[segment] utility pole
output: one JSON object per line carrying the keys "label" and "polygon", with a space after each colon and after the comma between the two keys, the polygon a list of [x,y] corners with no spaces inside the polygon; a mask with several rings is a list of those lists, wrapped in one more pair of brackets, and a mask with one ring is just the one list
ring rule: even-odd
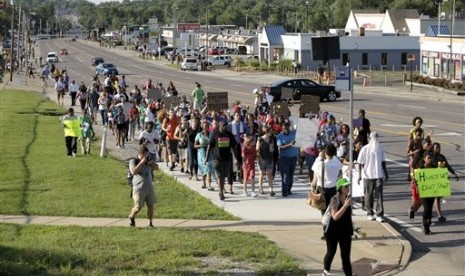
{"label": "utility pole", "polygon": [[206,11],[206,47],[205,51],[206,55],[206,61],[205,59],[206,65],[206,69],[208,69],[209,63],[208,59],[209,41],[209,9],[207,6]]}
{"label": "utility pole", "polygon": [[[21,20],[22,10],[21,1],[19,4],[19,10],[18,25],[18,29],[17,36],[18,34],[17,43],[17,61],[19,65],[20,57],[20,43],[21,25]],[[17,72],[19,73],[19,69]]]}
{"label": "utility pole", "polygon": [[453,56],[453,37],[455,21],[455,0],[453,0],[453,2],[451,8],[450,17],[451,15],[451,21],[450,40],[450,46],[449,44],[450,50],[450,58],[448,64],[449,81],[452,82],[452,81],[454,78],[454,77],[452,73],[450,62],[452,61],[452,67],[454,67],[455,66]]}
{"label": "utility pole", "polygon": [[11,3],[12,10],[11,25],[11,38],[10,57],[10,82],[14,81],[13,80],[13,50],[14,32],[14,17],[15,17],[14,13],[15,9],[14,5],[14,1],[12,0]]}

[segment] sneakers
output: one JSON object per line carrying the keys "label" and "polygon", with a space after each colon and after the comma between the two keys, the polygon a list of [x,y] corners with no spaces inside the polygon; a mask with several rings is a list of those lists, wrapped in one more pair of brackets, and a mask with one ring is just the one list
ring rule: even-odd
{"label": "sneakers", "polygon": [[245,197],[248,197],[248,192],[247,191],[243,191],[242,195]]}
{"label": "sneakers", "polygon": [[376,218],[371,215],[367,215],[367,220],[372,221],[376,220],[374,219]]}
{"label": "sneakers", "polygon": [[153,229],[154,228],[154,224],[153,226],[152,222],[148,222],[147,224],[147,228],[149,229]]}
{"label": "sneakers", "polygon": [[257,193],[253,192],[251,194],[252,197],[256,197],[259,195]]}
{"label": "sneakers", "polygon": [[136,226],[135,222],[135,218],[130,216],[128,217],[129,219],[129,226],[134,227]]}
{"label": "sneakers", "polygon": [[414,220],[415,216],[415,212],[411,210],[409,210],[409,218],[410,220]]}
{"label": "sneakers", "polygon": [[323,270],[322,276],[331,276],[331,273],[329,271],[325,270]]}
{"label": "sneakers", "polygon": [[446,222],[446,218],[443,216],[442,216],[438,218],[438,221],[442,223]]}
{"label": "sneakers", "polygon": [[270,196],[272,197],[275,196],[275,192],[271,191],[273,192],[270,192]]}
{"label": "sneakers", "polygon": [[381,223],[384,223],[385,221],[383,217],[381,216],[377,216],[376,218],[376,222],[377,221]]}
{"label": "sneakers", "polygon": [[223,193],[220,193],[219,196],[220,200],[224,201],[225,199],[225,197]]}

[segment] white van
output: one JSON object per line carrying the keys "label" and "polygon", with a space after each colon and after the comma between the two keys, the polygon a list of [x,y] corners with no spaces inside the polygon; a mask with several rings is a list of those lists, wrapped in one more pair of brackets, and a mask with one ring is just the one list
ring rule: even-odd
{"label": "white van", "polygon": [[49,52],[46,59],[47,63],[58,63],[58,61],[59,61],[57,52]]}

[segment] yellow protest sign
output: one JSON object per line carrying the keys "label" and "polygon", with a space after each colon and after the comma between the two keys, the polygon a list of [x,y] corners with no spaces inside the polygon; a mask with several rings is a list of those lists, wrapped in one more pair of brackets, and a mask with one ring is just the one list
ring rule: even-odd
{"label": "yellow protest sign", "polygon": [[414,176],[418,186],[418,190],[421,198],[450,196],[451,194],[450,182],[448,176],[448,172],[447,168],[427,168],[423,169],[414,169]]}

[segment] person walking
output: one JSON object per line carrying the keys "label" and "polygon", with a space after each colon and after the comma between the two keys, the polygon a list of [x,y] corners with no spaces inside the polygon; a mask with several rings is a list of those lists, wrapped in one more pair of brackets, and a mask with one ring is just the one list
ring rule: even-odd
{"label": "person walking", "polygon": [[297,76],[298,70],[298,65],[296,61],[297,60],[293,60],[292,64],[295,76],[296,74]]}
{"label": "person walking", "polygon": [[193,109],[195,110],[199,110],[199,112],[202,108],[202,105],[205,99],[205,93],[203,89],[201,88],[201,84],[197,82],[195,82],[196,86],[192,93],[193,101]]}
{"label": "person walking", "polygon": [[148,221],[147,226],[150,228],[154,227],[152,222],[153,220],[154,206],[156,202],[156,198],[153,183],[153,170],[158,170],[158,165],[152,158],[151,160],[147,147],[141,145],[137,157],[130,160],[129,165],[129,170],[132,176],[132,195],[134,203],[134,207],[131,209],[129,217],[129,224],[132,228],[136,226],[135,217],[145,204],[147,205],[147,217]]}
{"label": "person walking", "polygon": [[169,156],[169,160],[171,164],[170,169],[170,171],[173,171],[176,165],[176,159],[178,151],[178,141],[175,137],[174,135],[177,128],[179,124],[179,120],[174,110],[170,110],[169,113],[169,117],[165,118],[162,124],[162,129],[166,134],[166,143],[167,149]]}
{"label": "person walking", "polygon": [[[362,178],[364,179],[365,199],[365,206],[367,213],[367,220],[376,220],[380,222],[384,222],[383,191],[383,177],[387,182],[388,176],[385,159],[384,147],[379,142],[377,132],[374,131],[370,133],[370,142],[361,149],[357,161],[359,165],[359,182]],[[376,200],[376,212],[372,209]]]}
{"label": "person walking", "polygon": [[67,155],[70,156],[76,157],[77,151],[77,140],[79,136],[81,131],[80,128],[80,123],[79,119],[75,116],[73,107],[68,109],[68,114],[64,116],[63,115],[62,122],[64,128],[65,142],[65,143],[67,150]]}
{"label": "person walking", "polygon": [[79,87],[75,82],[75,80],[72,80],[71,84],[69,86],[69,91],[71,99],[71,106],[77,105],[76,104],[76,98]]}
{"label": "person walking", "polygon": [[154,128],[154,123],[152,122],[147,122],[145,125],[145,130],[142,131],[139,136],[139,144],[144,146],[147,147],[149,154],[149,158],[153,160],[157,160],[158,159],[157,146],[160,142],[160,136],[159,132],[155,129]]}
{"label": "person walking", "polygon": [[282,180],[282,196],[285,197],[292,194],[292,190],[294,174],[296,166],[299,149],[296,147],[294,147],[295,142],[296,130],[290,130],[290,123],[286,120],[282,125],[283,131],[277,135],[276,139],[279,150],[279,168]]}
{"label": "person walking", "polygon": [[245,136],[244,143],[241,154],[243,161],[242,167],[243,175],[243,195],[248,197],[247,186],[250,179],[252,192],[251,195],[252,197],[256,197],[259,195],[255,191],[255,162],[257,154],[256,146],[254,142],[254,136],[248,134]]}
{"label": "person walking", "polygon": [[346,178],[342,178],[337,181],[336,186],[337,194],[332,197],[329,203],[330,213],[331,214],[330,219],[325,231],[325,237],[327,250],[324,259],[324,265],[323,276],[326,276],[330,275],[331,267],[332,262],[336,253],[337,247],[339,245],[344,275],[348,276],[352,276],[352,270],[350,257],[351,253],[351,247],[353,231],[352,212],[352,200],[350,194],[350,183]]}
{"label": "person walking", "polygon": [[226,177],[229,177],[232,172],[232,159],[233,155],[236,155],[236,151],[232,150],[236,147],[236,141],[233,135],[227,129],[227,124],[220,120],[218,128],[213,131],[210,136],[209,140],[209,144],[207,149],[206,156],[204,164],[208,164],[207,163],[211,154],[213,157],[213,165],[215,169],[217,177],[220,190],[219,195],[220,200],[225,200],[224,191],[225,181]]}
{"label": "person walking", "polygon": [[83,154],[85,155],[90,154],[91,141],[94,135],[94,133],[92,125],[92,120],[89,114],[87,109],[85,109],[82,114],[79,118],[81,130],[80,141],[82,153]]}
{"label": "person walking", "polygon": [[195,139],[194,146],[197,150],[198,168],[202,176],[203,183],[202,188],[206,188],[208,183],[208,190],[213,192],[214,188],[211,185],[211,177],[213,172],[214,174],[214,169],[212,161],[206,159],[206,154],[209,141],[209,124],[206,120],[201,123],[201,132],[197,133]]}
{"label": "person walking", "polygon": [[264,193],[263,190],[263,181],[266,174],[268,182],[270,191],[270,196],[274,197],[275,193],[273,187],[273,183],[274,179],[273,177],[274,159],[273,155],[277,147],[275,138],[272,133],[272,127],[269,125],[264,125],[262,128],[263,135],[258,139],[256,146],[258,159],[259,175],[259,189],[260,193]]}

